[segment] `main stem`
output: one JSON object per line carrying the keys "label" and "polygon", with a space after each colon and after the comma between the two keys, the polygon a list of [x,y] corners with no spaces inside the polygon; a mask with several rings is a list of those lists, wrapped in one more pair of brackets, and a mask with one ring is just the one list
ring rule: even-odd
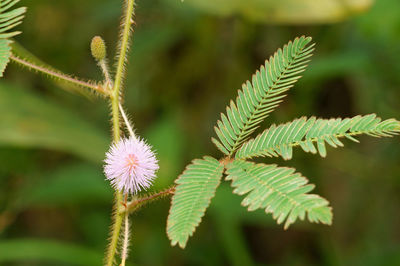
{"label": "main stem", "polygon": [[126,6],[125,5],[126,11],[125,16],[122,23],[123,28],[120,42],[118,63],[117,64],[117,72],[115,76],[114,92],[119,95],[125,71],[125,64],[127,60],[127,54],[129,47],[129,41],[131,33],[131,26],[133,23],[134,6],[135,2],[134,0],[125,0]]}
{"label": "main stem", "polygon": [[[120,98],[120,93],[122,85],[122,81],[124,74],[125,63],[128,49],[134,10],[134,0],[126,0],[125,12],[122,24],[122,33],[119,50],[119,55],[116,75],[115,76],[115,81],[111,97],[114,142],[117,143],[120,139],[120,114],[119,110]],[[114,258],[116,253],[123,217],[121,214],[121,210],[123,207],[123,197],[122,193],[117,191],[115,194],[115,202],[113,220],[113,224],[111,230],[111,238],[106,257],[106,266],[113,266]]]}
{"label": "main stem", "polygon": [[[112,266],[116,252],[118,243],[119,235],[121,230],[122,220],[123,216],[119,213],[122,211],[123,204],[122,206],[123,196],[121,192],[117,191],[115,192],[113,221],[111,231],[111,237],[107,252],[106,259],[106,266]],[[117,143],[120,139],[120,131],[119,97],[112,97],[112,112],[113,132],[114,142]]]}

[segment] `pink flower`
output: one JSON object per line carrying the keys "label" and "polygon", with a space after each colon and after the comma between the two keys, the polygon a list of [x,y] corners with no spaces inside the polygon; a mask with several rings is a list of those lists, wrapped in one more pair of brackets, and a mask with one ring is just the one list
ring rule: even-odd
{"label": "pink flower", "polygon": [[112,145],[106,155],[104,170],[107,179],[110,180],[112,186],[119,191],[125,194],[137,194],[140,190],[149,188],[155,178],[155,173],[159,168],[157,160],[154,153],[151,151],[151,147],[142,140],[135,137],[121,139],[118,143]]}

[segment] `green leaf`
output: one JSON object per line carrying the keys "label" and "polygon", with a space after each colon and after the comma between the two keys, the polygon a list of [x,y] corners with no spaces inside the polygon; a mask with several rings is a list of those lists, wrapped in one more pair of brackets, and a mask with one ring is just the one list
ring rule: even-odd
{"label": "green leaf", "polygon": [[1,81],[0,86],[0,144],[36,148],[51,149],[70,153],[91,161],[98,163],[104,158],[104,154],[109,145],[109,140],[106,134],[83,119],[81,115],[70,111],[60,105],[26,90],[22,90]]}
{"label": "green leaf", "polygon": [[236,104],[232,101],[226,109],[226,115],[221,113],[221,119],[215,128],[219,141],[213,138],[212,140],[217,147],[226,155],[231,156],[252,133],[257,129],[259,125],[279,104],[285,96],[284,93],[291,88],[296,81],[300,78],[299,74],[305,70],[306,66],[307,60],[312,54],[314,44],[310,46],[311,38],[302,36],[301,38],[297,38],[280,49],[253,76],[251,84],[248,80],[242,87],[236,100]]}
{"label": "green leaf", "polygon": [[310,222],[321,223],[330,225],[332,221],[332,211],[328,201],[316,194],[306,194],[314,189],[314,185],[308,184],[308,180],[300,174],[295,172],[293,168],[278,167],[275,165],[257,164],[240,160],[236,160],[227,165],[227,180],[231,180],[234,188],[234,193],[241,195],[247,194],[242,203],[243,207],[247,205],[249,212],[260,208],[265,209],[265,213],[271,213],[278,224],[285,222],[284,228],[286,229],[299,218],[304,221],[306,214]]}
{"label": "green leaf", "polygon": [[196,228],[199,224],[215,193],[216,189],[220,183],[224,167],[219,161],[211,157],[206,156],[202,159],[197,159],[193,161],[176,181],[177,186],[172,201],[167,223],[167,233],[172,245],[176,245],[178,243],[181,248],[185,247],[189,237],[192,236]]}
{"label": "green leaf", "polygon": [[4,263],[7,262],[30,262],[34,261],[41,262],[53,262],[53,265],[63,264],[82,265],[102,265],[102,254],[84,247],[72,244],[50,240],[34,239],[14,239],[12,240],[4,240],[0,241],[0,262]]}
{"label": "green leaf", "polygon": [[17,31],[11,32],[6,32],[9,30],[13,28],[22,23],[26,9],[25,7],[16,8],[11,10],[10,9],[16,5],[20,0],[0,0],[0,39],[8,39],[17,35],[21,33],[22,32]]}
{"label": "green leaf", "polygon": [[9,59],[11,55],[11,49],[10,44],[13,43],[9,40],[5,39],[0,39],[0,77],[3,77],[3,74],[6,67],[9,62]]}
{"label": "green leaf", "polygon": [[10,45],[12,41],[8,39],[11,38],[21,33],[21,32],[17,31],[11,32],[6,32],[15,27],[21,23],[24,16],[25,11],[26,13],[26,7],[22,7],[10,10],[13,6],[21,0],[0,0],[0,77],[2,77],[5,69],[10,59],[11,53],[11,49]]}
{"label": "green leaf", "polygon": [[299,146],[306,152],[316,153],[318,151],[322,157],[326,157],[326,143],[333,147],[342,147],[343,143],[339,139],[344,137],[357,142],[355,137],[362,134],[366,134],[375,137],[390,137],[400,133],[400,122],[394,119],[382,120],[374,114],[362,116],[359,115],[352,118],[340,119],[342,118],[332,119],[317,119],[314,117],[309,118],[303,117],[279,126],[273,125],[255,138],[248,141],[239,149],[235,155],[236,159],[247,159],[259,156],[265,157],[280,156],[287,160],[292,158],[293,148]]}

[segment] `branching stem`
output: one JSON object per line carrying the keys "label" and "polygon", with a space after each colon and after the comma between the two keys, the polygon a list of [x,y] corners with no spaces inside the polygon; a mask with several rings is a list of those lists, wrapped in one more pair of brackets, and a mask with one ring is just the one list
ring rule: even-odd
{"label": "branching stem", "polygon": [[14,62],[31,70],[37,71],[41,73],[60,80],[73,84],[77,86],[87,88],[99,93],[103,95],[109,95],[109,93],[106,89],[101,86],[97,84],[84,81],[81,80],[70,76],[61,72],[51,69],[40,66],[26,60],[20,58],[13,54],[9,58]]}
{"label": "branching stem", "polygon": [[106,83],[105,86],[107,88],[111,91],[111,90],[113,86],[113,80],[112,82],[111,77],[108,68],[107,63],[105,59],[103,59],[98,63],[103,73],[105,80]]}
{"label": "branching stem", "polygon": [[134,212],[136,210],[141,206],[147,203],[167,196],[172,195],[175,193],[175,186],[174,186],[167,189],[146,197],[140,198],[138,198],[132,201],[127,204],[127,208],[123,210],[123,213],[127,211],[130,213]]}

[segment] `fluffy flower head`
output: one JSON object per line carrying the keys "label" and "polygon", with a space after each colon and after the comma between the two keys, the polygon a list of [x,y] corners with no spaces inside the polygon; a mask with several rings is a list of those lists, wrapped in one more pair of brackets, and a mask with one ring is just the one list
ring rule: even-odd
{"label": "fluffy flower head", "polygon": [[126,194],[135,194],[141,190],[149,188],[155,177],[155,173],[159,168],[157,160],[154,153],[151,149],[151,147],[142,140],[136,137],[122,138],[118,143],[112,145],[106,155],[104,170],[106,177],[114,188]]}

